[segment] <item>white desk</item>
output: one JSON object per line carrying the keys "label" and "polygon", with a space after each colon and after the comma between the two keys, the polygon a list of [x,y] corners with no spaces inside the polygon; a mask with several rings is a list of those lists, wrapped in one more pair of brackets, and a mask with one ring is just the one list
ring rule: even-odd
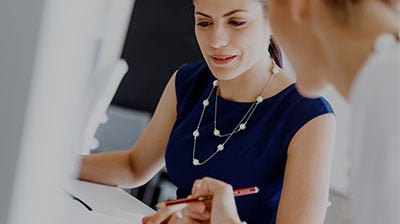
{"label": "white desk", "polygon": [[100,224],[106,223],[109,224],[130,224],[141,223],[141,218],[146,215],[153,214],[155,211],[120,188],[96,184],[77,180],[73,180],[70,187],[66,187],[68,191],[91,207],[93,211],[89,211],[84,205],[68,196],[66,197],[69,202],[68,208],[69,206],[71,212],[70,219],[71,219],[69,223]]}

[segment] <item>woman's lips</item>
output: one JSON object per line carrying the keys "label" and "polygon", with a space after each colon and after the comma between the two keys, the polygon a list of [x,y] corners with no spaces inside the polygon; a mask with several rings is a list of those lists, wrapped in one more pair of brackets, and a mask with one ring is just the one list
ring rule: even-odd
{"label": "woman's lips", "polygon": [[211,56],[211,58],[213,62],[214,63],[220,65],[227,64],[231,62],[236,56],[234,54],[233,56],[231,55],[227,56],[229,55],[220,55],[216,56]]}

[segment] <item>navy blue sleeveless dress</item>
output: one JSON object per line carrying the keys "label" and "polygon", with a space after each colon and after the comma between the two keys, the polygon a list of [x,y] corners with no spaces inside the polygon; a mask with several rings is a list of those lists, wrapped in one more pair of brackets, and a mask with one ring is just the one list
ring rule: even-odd
{"label": "navy blue sleeveless dress", "polygon": [[[192,165],[193,142],[193,132],[196,128],[203,108],[202,101],[206,99],[212,88],[212,83],[215,79],[204,61],[200,61],[183,65],[179,70],[176,76],[177,116],[167,147],[165,157],[167,169],[173,182],[178,187],[177,198],[185,197],[190,194],[193,182],[197,179],[207,176],[217,178],[231,184],[235,188],[258,186],[261,191],[257,194],[235,198],[241,220],[245,221],[250,224],[257,223],[275,223],[277,210],[283,182],[288,146],[292,138],[299,129],[310,120],[320,115],[334,112],[328,102],[324,98],[312,99],[304,98],[298,92],[294,84],[286,88],[276,95],[263,101],[257,107],[247,124],[246,130],[234,134],[225,146],[224,150],[220,152],[201,167]],[[206,108],[200,130],[201,135],[197,138],[196,153],[196,158],[203,161],[215,152],[217,146],[226,139],[213,136],[214,106],[215,90],[210,98],[210,105]],[[218,127],[222,133],[227,133],[232,131],[249,108],[252,103],[241,103],[229,101],[218,97]]]}

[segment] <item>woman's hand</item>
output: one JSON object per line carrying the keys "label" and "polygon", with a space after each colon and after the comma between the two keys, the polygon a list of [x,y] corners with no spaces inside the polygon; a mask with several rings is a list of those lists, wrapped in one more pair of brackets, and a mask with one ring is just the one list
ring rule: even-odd
{"label": "woman's hand", "polygon": [[142,221],[145,224],[155,224],[162,223],[167,224],[165,223],[172,224],[192,224],[209,223],[210,213],[206,209],[206,205],[201,202],[195,203],[183,204],[167,206],[161,208],[154,214],[143,218]]}
{"label": "woman's hand", "polygon": [[217,224],[240,224],[241,222],[237,212],[232,186],[222,181],[207,177],[196,181],[195,182],[192,189],[192,196],[195,197],[205,195],[212,195],[214,199],[200,202],[192,202],[185,204],[180,204],[163,207],[153,215],[145,217],[141,220],[146,224],[157,224],[161,223],[176,224],[202,224],[206,223]]}
{"label": "woman's hand", "polygon": [[181,210],[187,205],[185,204],[180,204],[176,205],[168,206],[162,208],[158,210],[155,214],[143,217],[142,219],[142,223],[145,224],[151,224],[172,223],[179,223],[178,220],[182,218],[183,218]]}
{"label": "woman's hand", "polygon": [[211,178],[207,177],[199,180],[196,180],[193,186],[192,191],[192,196],[213,195],[212,201],[199,202],[193,203],[188,203],[186,207],[183,208],[181,213],[183,217],[179,223],[200,223],[223,224],[228,224],[241,223],[240,219],[237,212],[236,205],[234,199],[232,186],[224,182]]}
{"label": "woman's hand", "polygon": [[182,208],[186,207],[186,204],[177,204],[179,205],[166,206],[162,208],[159,209],[155,214],[143,217],[142,222],[142,223],[147,224],[170,223],[180,223],[176,220],[183,218],[182,215],[182,211],[181,213]]}

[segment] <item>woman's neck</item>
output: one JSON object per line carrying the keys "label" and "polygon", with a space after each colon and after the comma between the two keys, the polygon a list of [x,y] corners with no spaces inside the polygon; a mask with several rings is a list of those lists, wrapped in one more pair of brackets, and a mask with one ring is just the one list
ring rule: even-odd
{"label": "woman's neck", "polygon": [[346,25],[341,24],[336,26],[331,32],[327,32],[325,38],[321,41],[327,56],[329,69],[328,80],[333,83],[342,96],[349,100],[351,88],[360,68],[374,50],[375,41],[380,34],[387,33],[393,33],[394,36],[398,33],[399,25],[398,15],[385,3],[378,1],[364,1],[355,7],[354,15]]}
{"label": "woman's neck", "polygon": [[219,80],[219,86],[218,91],[220,96],[225,99],[237,102],[253,102],[257,96],[261,91],[267,82],[270,75],[269,69],[270,65],[266,60],[255,65],[247,71],[239,76],[231,80]]}

